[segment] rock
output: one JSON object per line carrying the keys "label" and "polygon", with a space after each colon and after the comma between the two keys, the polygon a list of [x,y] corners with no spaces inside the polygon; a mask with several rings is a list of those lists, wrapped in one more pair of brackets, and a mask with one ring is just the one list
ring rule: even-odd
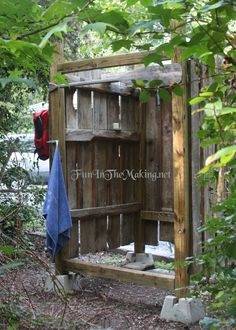
{"label": "rock", "polygon": [[150,269],[154,268],[154,260],[152,254],[144,253],[137,253],[137,254],[130,252],[128,252],[126,256],[126,260],[129,262],[123,266],[126,268],[139,270],[143,270]]}

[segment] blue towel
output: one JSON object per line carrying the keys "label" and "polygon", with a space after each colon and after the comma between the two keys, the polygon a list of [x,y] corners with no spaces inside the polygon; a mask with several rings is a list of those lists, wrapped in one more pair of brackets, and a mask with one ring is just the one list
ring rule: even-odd
{"label": "blue towel", "polygon": [[62,248],[70,238],[70,231],[72,224],[68,202],[66,192],[62,169],[60,153],[57,145],[54,155],[49,179],[47,193],[43,209],[43,214],[46,220],[46,245],[48,249],[52,255],[54,260],[56,255]]}

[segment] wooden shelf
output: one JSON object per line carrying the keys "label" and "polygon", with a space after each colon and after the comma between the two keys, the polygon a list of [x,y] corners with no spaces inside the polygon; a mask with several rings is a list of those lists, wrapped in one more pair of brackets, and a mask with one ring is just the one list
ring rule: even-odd
{"label": "wooden shelf", "polygon": [[82,130],[84,129],[78,130],[72,130],[68,129],[66,133],[66,141],[88,142],[89,141],[101,139],[102,140],[114,140],[121,141],[138,142],[140,139],[140,134],[136,132],[127,131],[123,131],[107,130],[102,131]]}
{"label": "wooden shelf", "polygon": [[141,211],[141,218],[144,220],[156,221],[167,222],[174,222],[174,212],[164,211]]}
{"label": "wooden shelf", "polygon": [[169,289],[171,290],[175,288],[175,276],[170,274],[152,273],[153,272],[135,270],[119,267],[112,266],[110,265],[96,264],[89,262],[79,261],[81,260],[77,258],[73,258],[75,259],[63,260],[67,271],[86,274],[91,276],[111,279],[121,281],[133,283],[155,287]]}
{"label": "wooden shelf", "polygon": [[81,218],[86,218],[92,216],[112,215],[119,214],[123,214],[132,213],[140,211],[141,207],[141,203],[126,203],[128,204],[111,205],[99,207],[95,207],[80,209],[72,209],[71,212],[71,216],[74,218],[83,219]]}

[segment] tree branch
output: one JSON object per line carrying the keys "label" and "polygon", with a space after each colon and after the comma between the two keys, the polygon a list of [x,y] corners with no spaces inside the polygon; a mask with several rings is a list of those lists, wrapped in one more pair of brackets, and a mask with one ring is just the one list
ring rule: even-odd
{"label": "tree branch", "polygon": [[75,17],[81,12],[86,9],[89,5],[93,3],[94,0],[89,0],[80,11],[76,14],[73,13],[68,15],[65,15],[59,19],[55,22],[48,25],[26,33],[20,35],[15,39],[20,40],[21,40],[32,35],[34,35],[45,31],[56,26],[57,25],[67,18],[71,18]]}

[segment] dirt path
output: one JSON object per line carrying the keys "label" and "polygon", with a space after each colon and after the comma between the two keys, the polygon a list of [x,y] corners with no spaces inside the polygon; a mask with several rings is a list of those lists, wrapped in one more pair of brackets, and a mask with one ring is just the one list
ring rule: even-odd
{"label": "dirt path", "polygon": [[[67,304],[60,300],[56,294],[44,292],[44,285],[46,277],[44,270],[32,264],[29,264],[20,269],[9,272],[0,278],[0,286],[1,290],[0,299],[0,303],[13,306],[13,312],[22,314],[17,322],[18,329],[27,329],[31,328],[40,329],[98,329],[96,328],[125,329],[188,329],[182,325],[177,323],[163,321],[159,317],[163,301],[166,294],[171,292],[163,290],[130,284],[126,284],[109,280],[86,278],[81,279],[77,292],[69,297]],[[7,328],[7,320],[3,321],[0,316],[1,323],[0,328]]]}

